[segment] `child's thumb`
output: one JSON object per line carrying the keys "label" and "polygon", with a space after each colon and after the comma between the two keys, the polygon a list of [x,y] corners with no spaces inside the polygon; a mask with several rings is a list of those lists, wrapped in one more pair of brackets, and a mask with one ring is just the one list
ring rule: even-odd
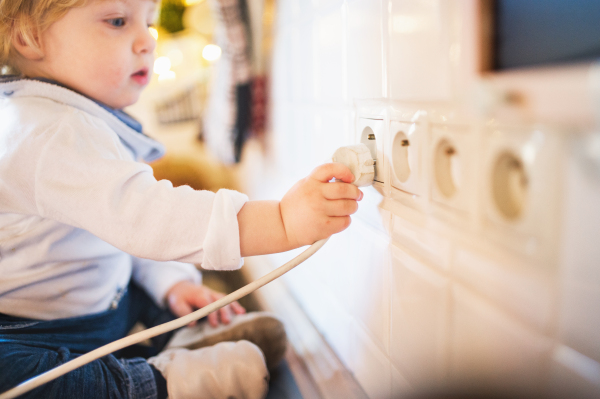
{"label": "child's thumb", "polygon": [[320,166],[315,169],[311,174],[312,177],[322,182],[328,182],[334,178],[342,181],[346,183],[350,183],[354,180],[354,176],[349,168],[345,165],[341,163],[328,163]]}

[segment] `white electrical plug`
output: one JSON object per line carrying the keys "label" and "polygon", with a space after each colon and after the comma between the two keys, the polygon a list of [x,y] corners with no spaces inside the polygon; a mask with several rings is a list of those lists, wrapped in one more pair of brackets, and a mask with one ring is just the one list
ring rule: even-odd
{"label": "white electrical plug", "polygon": [[338,162],[348,166],[356,179],[351,183],[359,187],[368,186],[373,183],[375,172],[374,166],[375,162],[372,157],[371,152],[365,144],[359,144],[341,147],[335,151],[332,158],[333,162]]}

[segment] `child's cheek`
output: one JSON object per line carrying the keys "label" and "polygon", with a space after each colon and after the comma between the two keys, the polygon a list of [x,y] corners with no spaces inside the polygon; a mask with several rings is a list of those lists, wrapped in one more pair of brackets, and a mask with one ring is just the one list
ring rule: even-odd
{"label": "child's cheek", "polygon": [[132,72],[129,72],[126,67],[119,63],[113,63],[110,68],[105,69],[105,83],[110,87],[115,89],[118,88],[127,82]]}

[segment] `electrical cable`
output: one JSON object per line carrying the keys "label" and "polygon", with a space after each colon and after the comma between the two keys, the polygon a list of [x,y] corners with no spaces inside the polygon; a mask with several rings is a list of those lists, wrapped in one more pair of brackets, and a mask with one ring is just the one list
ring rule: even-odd
{"label": "electrical cable", "polygon": [[326,238],[316,242],[300,254],[285,264],[256,280],[220,299],[187,315],[157,326],[120,339],[103,346],[67,362],[57,367],[25,381],[0,395],[0,399],[11,399],[30,391],[65,374],[91,362],[116,351],[156,336],[185,326],[194,321],[198,320],[219,309],[253,292],[259,288],[280,277],[300,264],[317,252],[330,238]]}
{"label": "electrical cable", "polygon": [[[288,262],[271,272],[222,298],[210,304],[187,315],[174,320],[120,339],[103,346],[29,379],[1,394],[0,399],[11,399],[30,391],[84,365],[116,351],[164,333],[183,327],[192,322],[198,320],[219,309],[249,294],[270,282],[280,277],[300,264],[317,252],[330,238],[326,238],[316,242],[303,252]],[[345,164],[350,169],[355,179],[352,183],[359,187],[372,185],[375,173],[373,155],[365,144],[361,143],[356,145],[341,147],[333,154],[333,161]]]}

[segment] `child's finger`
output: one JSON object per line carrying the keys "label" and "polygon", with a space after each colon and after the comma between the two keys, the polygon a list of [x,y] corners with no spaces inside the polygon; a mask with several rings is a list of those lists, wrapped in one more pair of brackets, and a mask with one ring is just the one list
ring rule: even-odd
{"label": "child's finger", "polygon": [[187,315],[193,311],[192,307],[185,301],[174,295],[172,295],[168,298],[169,302],[169,306],[171,310],[175,315],[179,317]]}
{"label": "child's finger", "polygon": [[362,196],[362,192],[355,185],[338,182],[334,182],[323,186],[322,191],[325,198],[330,200],[343,199],[359,200]]}
{"label": "child's finger", "polygon": [[328,182],[335,178],[342,181],[346,183],[350,183],[354,180],[354,176],[348,167],[340,163],[327,163],[320,166],[314,169],[310,176],[315,179],[322,182]]}
{"label": "child's finger", "polygon": [[242,314],[246,313],[246,309],[236,301],[232,303],[231,302],[231,307],[234,313],[237,314]]}
{"label": "child's finger", "polygon": [[211,313],[207,316],[207,317],[209,324],[213,327],[217,327],[219,323],[219,316],[218,311],[216,311]]}
{"label": "child's finger", "polygon": [[[212,296],[212,293],[208,290],[202,289],[204,290],[197,291],[190,299],[193,303],[193,304],[198,310],[206,306],[215,301]],[[219,318],[218,311],[210,313],[207,317],[209,324],[215,328],[218,324],[218,320]]]}
{"label": "child's finger", "polygon": [[231,311],[229,305],[227,305],[220,309],[219,312],[220,320],[222,324],[229,324],[229,323],[231,320]]}
{"label": "child's finger", "polygon": [[351,215],[355,213],[358,209],[358,205],[357,201],[353,200],[348,200],[342,199],[340,200],[328,201],[325,205],[325,212],[327,216],[338,217]]}

